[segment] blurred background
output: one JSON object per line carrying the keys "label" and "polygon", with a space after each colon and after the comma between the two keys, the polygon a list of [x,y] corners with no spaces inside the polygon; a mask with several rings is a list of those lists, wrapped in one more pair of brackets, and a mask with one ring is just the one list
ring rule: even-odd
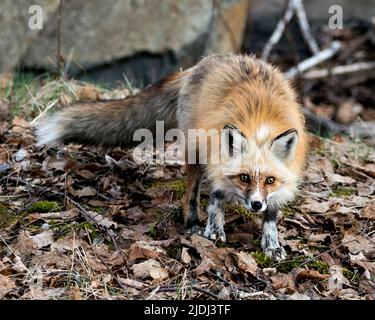
{"label": "blurred background", "polygon": [[[181,68],[188,68],[205,55],[212,53],[241,53],[254,54],[260,57],[269,39],[288,8],[288,1],[280,0],[93,0],[86,1],[62,0],[1,0],[0,7],[0,84],[3,89],[1,98],[11,109],[15,90],[29,81],[55,75],[62,76],[66,79],[75,79],[112,88],[130,84],[137,88],[142,88]],[[362,139],[371,136],[375,118],[374,69],[375,53],[375,0],[304,0],[303,4],[312,36],[320,51],[331,47],[334,41],[340,41],[341,47],[328,59],[311,67],[326,71],[329,75],[306,77],[299,74],[293,78],[314,129],[339,132],[355,123]],[[284,28],[279,41],[273,45],[267,59],[285,71],[318,53],[310,48],[295,14]],[[329,10],[333,5],[341,8],[342,25],[335,28],[329,27],[329,19],[336,13]],[[337,67],[354,65],[354,70],[337,75],[330,71]],[[31,6],[42,8],[42,23],[38,25],[38,10]],[[358,63],[365,63],[364,67],[358,69]]]}

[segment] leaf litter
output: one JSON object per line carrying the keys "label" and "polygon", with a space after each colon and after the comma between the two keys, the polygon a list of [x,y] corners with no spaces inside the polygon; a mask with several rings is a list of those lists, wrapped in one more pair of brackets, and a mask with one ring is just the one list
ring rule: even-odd
{"label": "leaf litter", "polygon": [[[310,136],[311,150],[305,176],[296,199],[281,210],[279,228],[281,242],[288,254],[287,260],[279,263],[272,262],[260,251],[260,217],[233,205],[226,208],[226,223],[227,243],[213,242],[198,235],[184,235],[181,203],[185,188],[184,176],[185,169],[182,163],[158,165],[137,165],[132,158],[132,150],[115,149],[111,151],[76,145],[47,148],[36,148],[31,123],[20,117],[15,117],[11,123],[2,123],[0,154],[0,299],[146,299],[231,299],[375,299],[375,157],[373,149],[364,144],[342,137],[336,141]],[[109,93],[86,88],[79,91],[78,96],[95,99]],[[203,185],[201,205],[202,216],[205,221],[208,194]]]}

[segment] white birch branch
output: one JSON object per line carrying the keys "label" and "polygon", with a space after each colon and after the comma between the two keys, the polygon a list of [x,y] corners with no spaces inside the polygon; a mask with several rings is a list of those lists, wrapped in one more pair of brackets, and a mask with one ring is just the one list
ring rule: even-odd
{"label": "white birch branch", "polygon": [[333,41],[330,47],[321,51],[317,54],[301,62],[295,67],[292,68],[288,70],[285,74],[288,78],[292,78],[296,77],[299,73],[302,73],[307,70],[329,59],[335,55],[341,48],[342,47],[342,43],[338,41]]}
{"label": "white birch branch", "polygon": [[303,36],[310,50],[314,55],[318,53],[320,51],[319,47],[314,38],[311,32],[311,31],[306,14],[302,1],[303,0],[295,0],[294,3],[295,12],[296,14],[298,23]]}
{"label": "white birch branch", "polygon": [[330,69],[324,68],[326,69],[322,69],[312,70],[302,74],[302,78],[305,79],[316,79],[325,78],[329,76],[334,76],[365,71],[375,69],[375,61],[372,61],[368,62],[361,62],[355,63],[348,65],[336,66]]}

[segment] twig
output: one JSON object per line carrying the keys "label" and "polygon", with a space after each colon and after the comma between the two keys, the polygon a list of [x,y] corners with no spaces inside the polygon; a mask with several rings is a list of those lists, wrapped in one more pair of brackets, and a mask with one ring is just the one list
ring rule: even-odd
{"label": "twig", "polygon": [[54,100],[49,102],[46,108],[41,112],[40,112],[38,116],[36,117],[30,122],[31,126],[33,126],[39,122],[41,118],[43,118],[49,110],[55,106],[59,100],[57,99]]}
{"label": "twig", "polygon": [[295,12],[298,19],[297,20],[299,24],[301,32],[311,52],[315,55],[320,51],[318,46],[314,38],[311,33],[310,27],[307,19],[305,10],[303,5],[302,0],[295,0],[294,2]]}
{"label": "twig", "polygon": [[321,51],[317,54],[301,62],[296,66],[290,69],[285,73],[286,77],[290,78],[294,78],[300,73],[302,73],[307,70],[329,59],[335,55],[342,47],[342,43],[338,41],[333,41],[330,47],[325,49]]}
{"label": "twig", "polygon": [[60,0],[59,5],[58,12],[58,16],[57,18],[58,22],[57,41],[57,64],[56,66],[57,74],[60,75],[61,69],[61,34],[62,16],[62,11],[64,0]]}
{"label": "twig", "polygon": [[323,255],[327,253],[328,253],[332,252],[336,250],[342,246],[346,244],[350,243],[354,241],[358,241],[357,239],[354,239],[350,240],[343,242],[335,247],[331,249],[325,251],[321,253],[310,259],[306,260],[297,267],[299,268],[317,259]]}
{"label": "twig", "polygon": [[[210,291],[199,287],[195,285],[190,286],[188,287],[196,291],[204,294],[213,298],[217,300],[220,300],[219,296],[215,294]],[[175,285],[170,285],[172,286],[162,286],[158,288],[158,290],[155,289],[156,292],[153,293],[155,294],[157,292],[176,291],[180,288],[179,287]]]}
{"label": "twig", "polygon": [[325,69],[312,70],[307,72],[301,76],[304,79],[316,79],[325,78],[331,76],[336,76],[341,75],[358,72],[366,71],[370,70],[375,69],[375,61],[370,61],[366,62],[359,62],[347,65],[337,66],[334,67],[330,69],[325,68]]}
{"label": "twig", "polygon": [[262,52],[261,57],[263,60],[267,61],[269,57],[270,53],[273,48],[279,41],[284,31],[286,26],[289,22],[293,16],[295,11],[295,0],[290,0],[288,4],[288,6],[283,17],[278,23],[273,33],[270,38],[267,42]]}

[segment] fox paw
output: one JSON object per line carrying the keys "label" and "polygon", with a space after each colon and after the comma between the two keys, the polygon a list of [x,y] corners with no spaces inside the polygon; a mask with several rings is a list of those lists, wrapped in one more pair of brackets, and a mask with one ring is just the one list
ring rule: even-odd
{"label": "fox paw", "polygon": [[204,230],[204,236],[209,239],[213,240],[217,240],[218,239],[223,242],[226,242],[226,236],[224,230],[216,229],[213,230],[209,228],[206,228],[205,232]]}
{"label": "fox paw", "polygon": [[265,255],[269,257],[274,261],[278,262],[282,261],[286,259],[286,253],[283,247],[279,246],[280,247],[271,248],[269,247],[264,249],[263,251]]}
{"label": "fox paw", "polygon": [[195,225],[190,228],[186,230],[186,234],[197,234],[203,236],[204,232],[204,228],[197,225]]}

